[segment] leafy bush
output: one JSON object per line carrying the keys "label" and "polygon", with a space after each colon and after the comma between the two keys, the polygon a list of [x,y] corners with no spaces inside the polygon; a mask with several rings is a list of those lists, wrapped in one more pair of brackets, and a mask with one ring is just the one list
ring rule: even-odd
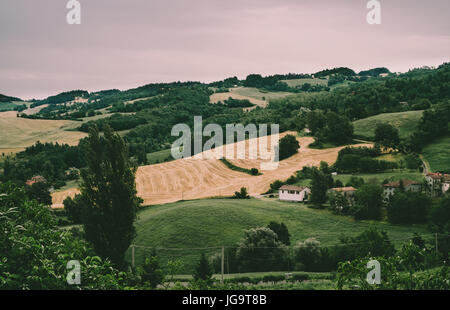
{"label": "leafy bush", "polygon": [[283,275],[265,275],[264,277],[263,275],[262,281],[268,283],[273,283],[283,281],[285,280],[285,276]]}
{"label": "leafy bush", "polygon": [[145,260],[145,262],[142,268],[142,272],[141,276],[143,284],[149,284],[150,288],[155,289],[159,285],[163,283],[165,276],[163,269],[160,266],[158,258],[156,255],[156,252],[152,251],[149,256]]}
{"label": "leafy bush", "polygon": [[244,230],[244,238],[239,242],[237,252],[236,254],[239,265],[239,272],[250,272],[273,271],[282,270],[287,267],[288,261],[286,246],[278,240],[278,236],[273,231],[266,227]]}
{"label": "leafy bush", "polygon": [[297,152],[300,147],[300,145],[295,136],[291,135],[287,135],[280,139],[278,147],[279,149],[279,160],[282,160],[287,158],[297,153]]}
{"label": "leafy bush", "polygon": [[309,278],[310,278],[308,274],[293,274],[291,278],[290,277],[290,281],[295,282],[295,281],[299,281],[300,282],[309,280]]}
{"label": "leafy bush", "polygon": [[250,197],[247,192],[247,189],[244,187],[242,187],[239,192],[235,192],[235,194],[231,197],[234,199],[250,199]]}

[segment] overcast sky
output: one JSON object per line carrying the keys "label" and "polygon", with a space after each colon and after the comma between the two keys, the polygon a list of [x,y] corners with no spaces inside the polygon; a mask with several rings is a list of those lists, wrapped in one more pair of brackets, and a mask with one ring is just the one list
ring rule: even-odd
{"label": "overcast sky", "polygon": [[403,71],[424,65],[435,66],[450,60],[450,0],[381,0],[382,25],[369,25],[366,21],[368,0],[130,0],[81,0],[81,25],[66,24],[67,0],[0,0],[0,93],[27,99],[43,97],[72,89],[85,89],[91,91],[114,88],[127,89],[149,83],[191,80],[209,82],[236,75],[241,78],[251,73],[269,74],[293,72],[298,73],[310,73],[327,68],[346,66],[357,71],[386,65],[391,71]]}

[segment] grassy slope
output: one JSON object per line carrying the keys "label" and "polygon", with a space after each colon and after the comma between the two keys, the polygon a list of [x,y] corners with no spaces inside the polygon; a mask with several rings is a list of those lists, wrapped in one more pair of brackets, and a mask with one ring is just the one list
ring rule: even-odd
{"label": "grassy slope", "polygon": [[[418,181],[423,181],[423,175],[417,170],[399,169],[392,172],[388,172],[372,174],[358,174],[354,176],[361,177],[367,182],[372,179],[377,179],[378,183],[380,183],[386,179],[392,181],[403,179],[408,179]],[[350,180],[350,178],[354,175],[348,174],[343,174],[341,175],[333,176],[333,179],[341,181],[344,185]]]}
{"label": "grassy slope", "polygon": [[17,106],[23,105],[24,104],[28,106],[31,104],[28,102],[17,101],[13,101],[11,102],[0,102],[0,111],[11,111]]}
{"label": "grassy slope", "polygon": [[[411,237],[413,232],[426,233],[424,226],[399,226],[381,222],[357,222],[348,217],[338,216],[332,214],[326,210],[318,210],[310,209],[301,204],[282,202],[275,199],[263,200],[254,199],[246,200],[216,199],[207,199],[203,200],[187,201],[151,207],[140,212],[137,224],[137,237],[134,244],[150,247],[179,248],[191,248],[225,246],[234,246],[243,236],[243,230],[256,227],[265,226],[272,220],[280,221],[286,224],[291,235],[292,244],[310,237],[316,237],[325,245],[338,244],[338,238],[341,234],[350,235],[358,234],[372,225],[388,231],[390,238],[395,239]],[[220,252],[220,248],[207,250],[160,250],[159,254],[163,260],[178,258],[182,259],[186,267],[185,272],[190,272],[193,265],[203,251],[210,255]],[[136,264],[141,264],[146,254],[150,250],[139,248],[136,251]],[[130,250],[126,257],[130,260]]]}
{"label": "grassy slope", "polygon": [[415,131],[418,125],[423,112],[424,111],[410,111],[406,112],[392,113],[387,113],[381,114],[363,119],[353,122],[355,134],[361,136],[370,138],[374,136],[375,128],[378,123],[388,123],[398,128],[399,132],[401,138],[405,138],[411,134]]}
{"label": "grassy slope", "polygon": [[[336,176],[332,176],[334,180],[340,180],[345,186],[349,182],[352,176],[361,177],[365,180],[366,183],[371,180],[376,179],[378,183],[382,183],[386,179],[390,181],[396,181],[402,179],[408,179],[417,181],[421,182],[423,179],[423,175],[417,170],[400,169],[389,172],[369,174],[354,174],[356,175],[348,174],[340,174]],[[304,179],[293,185],[302,186],[310,186],[312,181],[308,179]]]}
{"label": "grassy slope", "polygon": [[282,98],[292,94],[294,93],[286,92],[275,92],[263,91],[256,88],[246,87],[237,87],[239,88],[234,88],[230,89],[230,92],[238,94],[242,96],[244,96],[261,100],[268,100]]}
{"label": "grassy slope", "polygon": [[422,151],[422,154],[431,167],[431,171],[444,170],[450,170],[450,136],[440,138],[429,144],[424,147]]}
{"label": "grassy slope", "polygon": [[[169,161],[173,160],[172,156],[171,155],[171,149],[166,149],[160,151],[149,153],[147,155],[148,164],[150,165],[151,164],[160,163],[165,161]],[[168,160],[166,159],[170,158],[170,160]]]}
{"label": "grassy slope", "polygon": [[312,85],[327,85],[328,81],[327,79],[311,78],[305,78],[303,79],[299,79],[283,80],[281,80],[290,86],[290,87],[294,87],[303,85],[307,83],[311,84]]}

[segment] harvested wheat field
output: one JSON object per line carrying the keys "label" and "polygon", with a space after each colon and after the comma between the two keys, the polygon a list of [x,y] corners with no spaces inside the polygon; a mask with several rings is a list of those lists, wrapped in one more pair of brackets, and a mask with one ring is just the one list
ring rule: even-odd
{"label": "harvested wheat field", "polygon": [[0,152],[9,153],[19,152],[25,148],[34,144],[38,141],[43,142],[52,142],[65,143],[71,145],[77,145],[80,139],[87,136],[86,133],[75,131],[68,131],[64,129],[75,127],[75,125],[79,126],[79,122],[60,120],[41,120],[21,118],[16,117],[17,112],[11,111],[13,112],[0,112]]}
{"label": "harvested wheat field", "polygon": [[[213,103],[218,103],[219,101],[224,102],[225,99],[226,101],[230,97],[237,100],[247,100],[256,105],[257,106],[263,107],[263,108],[267,106],[268,102],[264,100],[257,99],[241,95],[232,92],[228,92],[226,93],[216,93],[210,96],[210,102]],[[246,111],[255,107],[250,107],[252,108],[245,108]]]}
{"label": "harvested wheat field", "polygon": [[54,209],[60,209],[64,208],[64,206],[63,201],[68,197],[74,198],[75,195],[80,193],[79,189],[75,188],[72,188],[61,191],[56,191],[52,193],[52,206],[50,206]]}
{"label": "harvested wheat field", "polygon": [[[251,139],[201,153],[203,159],[192,158],[182,159],[160,164],[139,167],[136,174],[136,184],[139,197],[143,198],[145,205],[161,204],[184,200],[198,199],[219,196],[229,196],[242,187],[246,187],[250,195],[257,195],[267,191],[272,183],[276,180],[285,180],[304,166],[318,166],[322,160],[332,164],[336,159],[339,151],[346,146],[321,150],[308,148],[308,145],[315,140],[311,137],[297,138],[301,146],[298,153],[280,162],[275,170],[261,171],[262,175],[254,176],[229,169],[220,160],[207,158],[215,158],[214,153],[222,151],[224,156],[237,166],[245,168],[256,168],[260,170],[260,164],[268,161],[259,159],[249,159],[249,152],[255,148],[259,154],[264,138]],[[63,200],[69,196],[73,197],[79,191],[76,189],[70,189],[53,193],[53,207],[57,208],[62,207]],[[236,155],[238,145],[245,145],[245,159],[230,159],[233,148]],[[287,134],[297,135],[294,131],[280,134],[280,138]],[[270,152],[270,135],[265,142]],[[370,144],[359,144],[352,147],[365,146],[370,146]],[[230,151],[226,152],[228,147]]]}
{"label": "harvested wheat field", "polygon": [[[145,205],[168,203],[180,200],[197,199],[218,196],[226,196],[231,195],[242,187],[246,187],[251,195],[257,195],[267,191],[273,181],[286,179],[304,166],[318,166],[322,160],[331,164],[336,160],[338,153],[343,147],[319,150],[306,147],[315,140],[310,137],[297,138],[301,146],[298,153],[280,162],[277,169],[269,171],[260,171],[264,174],[257,176],[251,176],[247,174],[231,170],[220,161],[216,159],[197,159],[193,158],[176,160],[171,162],[141,167],[137,170],[136,183],[138,194],[143,199]],[[246,168],[255,168],[260,169],[260,163],[268,161],[257,159],[230,159],[235,165]],[[247,158],[251,139],[244,142],[247,146],[246,150]],[[263,138],[256,138],[257,146]],[[201,154],[206,155],[215,150]],[[281,137],[289,133],[282,133]],[[234,144],[235,149],[237,144]]]}

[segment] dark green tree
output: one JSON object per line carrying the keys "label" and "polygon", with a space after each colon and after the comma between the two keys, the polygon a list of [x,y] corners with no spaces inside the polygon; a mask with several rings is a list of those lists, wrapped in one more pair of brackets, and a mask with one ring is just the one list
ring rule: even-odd
{"label": "dark green tree", "polygon": [[200,257],[199,261],[196,267],[195,268],[193,276],[194,280],[200,280],[208,282],[212,282],[212,269],[204,253],[202,253]]}
{"label": "dark green tree", "polygon": [[158,285],[162,283],[164,279],[164,270],[160,267],[159,260],[157,256],[155,251],[152,251],[149,256],[149,257],[145,259],[145,262],[143,266],[143,270],[141,275],[142,281],[145,285],[147,283],[154,290]]}
{"label": "dark green tree", "polygon": [[426,222],[429,209],[431,205],[431,201],[429,197],[424,194],[416,192],[407,192],[397,191],[389,200],[387,207],[387,216],[389,222],[397,224],[401,223],[406,224],[413,224],[422,223]]}
{"label": "dark green tree", "polygon": [[311,202],[315,205],[320,205],[326,202],[327,198],[327,191],[329,188],[329,178],[322,172],[316,168],[312,170],[311,191]]}
{"label": "dark green tree", "polygon": [[376,125],[374,141],[386,149],[390,148],[394,149],[398,149],[400,141],[398,129],[387,123],[380,123]]}
{"label": "dark green tree", "polygon": [[238,243],[237,257],[240,267],[239,272],[253,272],[268,271],[285,270],[287,267],[287,251],[286,247],[278,238],[277,233],[266,227],[260,227],[258,228],[250,229],[244,231],[244,238]]}
{"label": "dark green tree", "polygon": [[268,225],[267,227],[277,234],[279,241],[280,241],[286,245],[290,245],[290,235],[288,230],[285,224],[283,223],[278,223],[274,221],[271,221]]}
{"label": "dark green tree", "polygon": [[353,211],[355,218],[359,220],[366,219],[377,220],[381,220],[382,214],[381,210],[383,206],[383,191],[380,185],[374,184],[365,184],[355,192],[355,205]]}
{"label": "dark green tree", "polygon": [[31,199],[36,199],[37,202],[48,206],[52,204],[52,198],[49,191],[51,185],[45,182],[37,182],[29,186],[26,187],[27,196]]}
{"label": "dark green tree", "polygon": [[124,254],[130,245],[135,236],[135,230],[134,223],[141,200],[137,195],[135,180],[136,169],[130,166],[125,143],[119,135],[114,133],[109,126],[104,126],[104,137],[100,136],[98,128],[94,125],[90,130],[88,141],[87,168],[81,171],[82,182],[80,187],[83,202],[85,202],[82,213],[82,217],[86,238],[93,246],[98,255],[109,258],[118,266],[124,266]]}
{"label": "dark green tree", "polygon": [[333,112],[328,112],[326,115],[326,127],[323,132],[324,136],[326,140],[335,144],[340,145],[352,141],[353,133],[354,130],[353,125],[347,117],[338,114]]}
{"label": "dark green tree", "polygon": [[444,256],[444,258],[448,259],[450,250],[450,196],[446,196],[441,198],[439,202],[431,208],[429,216],[429,229],[434,233],[438,233],[438,249]]}
{"label": "dark green tree", "polygon": [[287,135],[280,139],[279,146],[279,160],[282,160],[287,158],[297,153],[297,152],[300,147],[299,143],[294,135]]}
{"label": "dark green tree", "polygon": [[312,133],[315,136],[322,130],[325,128],[326,123],[326,119],[324,114],[320,111],[311,111],[313,112],[309,112],[306,116],[306,121],[308,128]]}

